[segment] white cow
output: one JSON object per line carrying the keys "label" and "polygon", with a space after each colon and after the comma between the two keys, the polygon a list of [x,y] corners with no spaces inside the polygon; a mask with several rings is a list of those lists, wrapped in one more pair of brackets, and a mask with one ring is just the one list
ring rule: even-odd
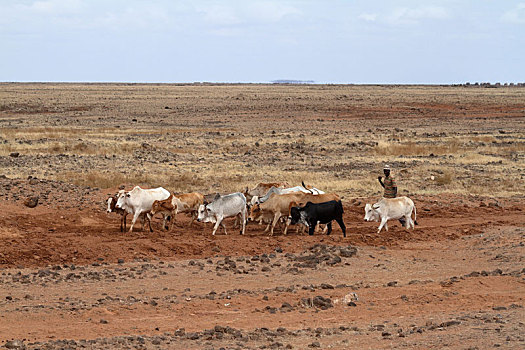
{"label": "white cow", "polygon": [[200,222],[211,222],[215,224],[212,234],[214,236],[220,224],[222,225],[226,234],[227,234],[223,219],[227,217],[239,216],[242,226],[241,234],[245,234],[245,229],[247,213],[246,204],[246,197],[240,192],[234,193],[218,197],[211,203],[204,205],[204,204],[199,207],[197,220]]}
{"label": "white cow", "polygon": [[[150,211],[155,200],[164,200],[170,196],[170,192],[161,187],[150,189],[143,189],[136,185],[131,191],[121,193],[117,199],[116,208],[120,208],[125,210],[129,213],[133,215],[133,218],[129,232],[133,232],[133,226],[140,215],[147,215]],[[150,224],[150,232],[151,230],[151,222]]]}
{"label": "white cow", "polygon": [[[406,229],[410,228],[414,229],[414,223],[417,225],[416,208],[413,202],[410,198],[403,196],[404,197],[390,198],[383,198],[378,202],[372,205],[367,203],[365,206],[365,215],[364,219],[367,221],[381,221],[378,231],[378,234],[383,227],[388,231],[387,221],[391,219],[396,219],[405,218],[405,225]],[[411,217],[412,211],[414,211],[414,221]]]}
{"label": "white cow", "polygon": [[272,187],[265,195],[260,197],[254,195],[251,200],[251,205],[263,203],[274,193],[278,194],[278,195],[291,193],[294,192],[300,192],[312,194],[316,195],[321,194],[325,194],[325,192],[320,190],[316,188],[312,188],[308,189],[303,186],[297,186],[289,188],[280,188]]}

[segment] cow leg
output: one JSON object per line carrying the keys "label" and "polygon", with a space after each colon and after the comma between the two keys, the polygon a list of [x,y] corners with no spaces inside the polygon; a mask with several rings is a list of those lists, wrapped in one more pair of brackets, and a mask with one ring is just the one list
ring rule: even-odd
{"label": "cow leg", "polygon": [[[223,219],[222,217],[218,217],[216,222],[214,226],[214,228],[212,232],[212,235],[215,235],[216,232]],[[224,228],[224,225],[223,226]]]}
{"label": "cow leg", "polygon": [[138,211],[134,213],[132,221],[129,232],[133,232],[133,229],[134,225],[139,217],[141,213],[142,212]]}
{"label": "cow leg", "polygon": [[170,213],[172,213],[171,216],[171,228],[173,228],[173,227],[176,223],[176,215],[178,214],[178,210],[175,210]]}
{"label": "cow leg", "polygon": [[144,232],[145,221],[147,220],[149,225],[150,231],[151,232],[153,232],[151,225],[152,217],[152,215],[148,212],[144,214],[142,229]]}
{"label": "cow leg", "polygon": [[306,234],[307,230],[309,230],[309,226],[303,224],[301,228],[301,233],[302,235]]}
{"label": "cow leg", "polygon": [[120,232],[124,232],[126,229],[126,217],[127,213],[125,212],[121,215],[120,226]]}
{"label": "cow leg", "polygon": [[122,219],[124,226],[124,228],[122,232],[126,232],[127,217],[128,213],[128,212],[124,212]]}
{"label": "cow leg", "polygon": [[145,229],[145,225],[147,220],[148,221],[150,229],[150,232],[153,232],[151,228],[151,220],[148,219],[151,217],[147,215],[149,214],[144,214],[144,212],[141,216],[141,220],[142,226],[141,231],[144,231]]}
{"label": "cow leg", "polygon": [[189,223],[188,227],[192,227],[193,223],[196,218],[197,211],[196,213],[196,211],[192,211],[191,213],[191,217],[190,224]]}
{"label": "cow leg", "polygon": [[335,219],[338,224],[340,227],[343,233],[343,236],[346,237],[346,227],[342,219],[342,217],[340,218]]}
{"label": "cow leg", "polygon": [[332,230],[332,222],[330,222],[326,225],[327,229],[327,235],[331,235],[330,234]]}
{"label": "cow leg", "polygon": [[285,227],[283,233],[283,235],[286,235],[290,224],[291,224],[291,220],[289,219],[288,218],[285,222]]}
{"label": "cow leg", "polygon": [[409,216],[405,215],[405,216],[399,219],[401,223],[401,220],[403,220],[404,225],[403,225],[407,231],[410,227],[410,223],[411,219]]}
{"label": "cow leg", "polygon": [[163,215],[163,228],[166,230],[168,230],[167,221],[170,220],[170,216],[165,214],[164,212]]}
{"label": "cow leg", "polygon": [[407,230],[411,228],[414,228],[414,222],[411,217],[411,214],[409,214],[405,216],[406,224],[406,228]]}
{"label": "cow leg", "polygon": [[314,235],[315,229],[317,225],[317,222],[310,222],[309,225],[309,235]]}
{"label": "cow leg", "polygon": [[[274,232],[274,229],[276,225],[280,218],[280,213],[276,213],[274,216],[272,223],[270,236],[273,236]],[[287,225],[284,232],[284,235],[286,235],[286,230],[287,232],[288,225]]]}
{"label": "cow leg", "polygon": [[247,213],[245,208],[241,213],[241,217],[240,218],[242,221],[242,228],[240,232],[241,235],[243,235],[245,234],[246,220]]}
{"label": "cow leg", "polygon": [[176,213],[177,215],[176,211],[172,211],[171,214],[170,227],[170,231],[172,231],[174,226],[175,226],[176,220]]}
{"label": "cow leg", "polygon": [[379,234],[383,227],[384,225],[386,229],[388,232],[388,230],[387,226],[386,225],[387,223],[387,218],[385,217],[384,216],[381,220],[381,221],[380,225],[378,229],[378,232]]}
{"label": "cow leg", "polygon": [[148,222],[150,232],[153,232],[152,225],[151,226],[152,217],[148,214],[150,213],[146,214],[146,218]]}

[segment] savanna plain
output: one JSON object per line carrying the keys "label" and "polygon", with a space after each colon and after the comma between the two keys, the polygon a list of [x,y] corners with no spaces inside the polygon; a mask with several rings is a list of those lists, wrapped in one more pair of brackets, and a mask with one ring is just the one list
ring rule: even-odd
{"label": "savanna plain", "polygon": [[[516,86],[393,86],[218,84],[96,84],[0,83],[0,346],[16,349],[336,349],[447,348],[452,349],[525,348],[525,88]],[[161,186],[173,192],[230,193],[254,187],[260,182],[284,182],[294,186],[304,183],[342,196],[347,234],[345,238],[336,224],[330,236],[319,232],[310,237],[292,228],[286,236],[278,227],[273,237],[263,232],[265,227],[249,221],[245,235],[239,235],[232,218],[226,220],[228,235],[221,229],[213,237],[211,223],[190,223],[190,218],[180,213],[172,230],[163,229],[160,216],[153,219],[153,231],[120,232],[118,215],[106,212],[106,199],[121,189]],[[364,205],[381,199],[382,189],[377,180],[385,163],[390,165],[401,195],[410,197],[416,205],[418,226],[408,231],[393,220],[388,231],[377,232],[378,222],[364,222]]]}

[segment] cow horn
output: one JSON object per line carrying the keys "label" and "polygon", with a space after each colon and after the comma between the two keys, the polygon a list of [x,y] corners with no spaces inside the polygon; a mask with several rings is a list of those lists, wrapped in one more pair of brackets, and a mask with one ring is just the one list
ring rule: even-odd
{"label": "cow horn", "polygon": [[305,185],[303,179],[301,182],[302,186],[306,189],[312,194],[314,194],[312,190],[310,189]]}

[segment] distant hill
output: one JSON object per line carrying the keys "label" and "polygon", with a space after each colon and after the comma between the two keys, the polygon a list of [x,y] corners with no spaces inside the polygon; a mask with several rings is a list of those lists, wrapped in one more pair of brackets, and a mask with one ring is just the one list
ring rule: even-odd
{"label": "distant hill", "polygon": [[270,81],[274,84],[311,84],[315,82],[312,80],[291,80],[283,79],[281,80],[276,80]]}

